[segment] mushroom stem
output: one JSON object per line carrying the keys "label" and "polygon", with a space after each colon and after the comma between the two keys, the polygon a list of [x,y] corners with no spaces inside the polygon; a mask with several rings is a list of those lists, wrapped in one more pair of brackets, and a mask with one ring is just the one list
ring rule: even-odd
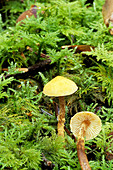
{"label": "mushroom stem", "polygon": [[84,148],[85,143],[84,145],[84,139],[85,133],[87,126],[85,123],[82,123],[79,134],[77,144],[77,152],[79,160],[81,167],[82,170],[91,170],[90,165],[89,167],[89,163],[85,152],[85,146]]}
{"label": "mushroom stem", "polygon": [[77,146],[77,152],[80,164],[82,170],[91,170],[91,168],[90,168],[88,160],[85,152],[84,143],[84,138],[82,137],[78,137]]}
{"label": "mushroom stem", "polygon": [[65,116],[65,103],[64,96],[60,96],[59,99],[60,115],[59,113],[58,118],[58,136],[60,136],[64,137],[64,130]]}
{"label": "mushroom stem", "polygon": [[85,123],[82,123],[79,134],[79,136],[84,138],[86,130],[87,127]]}

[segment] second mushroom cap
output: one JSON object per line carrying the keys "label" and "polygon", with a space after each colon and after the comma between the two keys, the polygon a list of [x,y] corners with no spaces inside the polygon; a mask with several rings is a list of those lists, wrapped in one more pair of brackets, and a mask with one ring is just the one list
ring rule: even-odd
{"label": "second mushroom cap", "polygon": [[91,112],[83,111],[85,112],[79,112],[74,115],[71,119],[70,124],[71,131],[73,132],[74,136],[78,137],[79,135],[80,130],[82,123],[85,123],[86,125],[86,130],[84,138],[85,136],[86,138],[86,140],[92,139],[98,135],[101,129],[101,119],[95,114]]}

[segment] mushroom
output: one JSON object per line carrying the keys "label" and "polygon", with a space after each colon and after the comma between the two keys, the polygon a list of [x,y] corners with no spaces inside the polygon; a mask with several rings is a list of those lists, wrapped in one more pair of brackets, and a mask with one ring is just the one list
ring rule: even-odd
{"label": "mushroom", "polygon": [[73,81],[66,78],[62,76],[57,76],[54,78],[44,86],[43,91],[44,94],[48,96],[60,97],[59,98],[59,102],[60,112],[58,116],[58,135],[64,137],[64,131],[65,115],[65,103],[64,96],[70,95],[77,91],[78,87],[77,86]]}
{"label": "mushroom", "polygon": [[70,125],[71,130],[74,135],[74,136],[78,138],[77,143],[77,152],[79,160],[81,167],[82,170],[91,170],[87,157],[85,153],[84,142],[84,137],[87,141],[88,140],[95,138],[98,135],[101,130],[101,119],[95,114],[91,112],[83,111],[84,112],[79,112],[77,113],[71,118]]}

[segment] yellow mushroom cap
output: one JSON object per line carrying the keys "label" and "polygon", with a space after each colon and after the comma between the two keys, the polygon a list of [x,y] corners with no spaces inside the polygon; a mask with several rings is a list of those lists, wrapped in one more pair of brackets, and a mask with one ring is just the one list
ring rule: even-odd
{"label": "yellow mushroom cap", "polygon": [[73,81],[66,78],[62,76],[58,76],[54,78],[50,81],[44,86],[43,93],[48,96],[53,96],[57,97],[61,96],[65,96],[73,94],[76,90],[77,92],[78,87],[77,86]]}
{"label": "yellow mushroom cap", "polygon": [[91,112],[83,111],[85,112],[79,112],[77,113],[71,118],[70,125],[71,130],[74,135],[74,136],[78,137],[79,135],[80,130],[82,123],[85,123],[86,125],[86,129],[85,134],[84,138],[85,136],[87,141],[88,140],[92,139],[98,135],[101,130],[101,125],[102,127],[101,120],[96,114],[95,114]]}

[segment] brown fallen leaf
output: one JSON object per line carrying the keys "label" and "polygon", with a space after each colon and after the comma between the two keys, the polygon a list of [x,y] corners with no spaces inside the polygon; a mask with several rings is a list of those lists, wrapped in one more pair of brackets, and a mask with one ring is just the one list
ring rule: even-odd
{"label": "brown fallen leaf", "polygon": [[72,49],[76,48],[76,49],[75,53],[79,53],[88,51],[92,51],[90,50],[96,48],[94,46],[86,45],[66,45],[61,47],[62,49],[69,48],[67,49]]}
{"label": "brown fallen leaf", "polygon": [[[34,15],[35,18],[37,18],[37,10],[40,10],[42,8],[35,5],[31,5],[31,8],[29,10],[25,11],[20,15],[16,21],[16,23],[17,23],[27,18],[28,16],[29,18]],[[44,14],[44,11],[41,11],[41,14]],[[23,23],[22,21],[21,23]]]}

